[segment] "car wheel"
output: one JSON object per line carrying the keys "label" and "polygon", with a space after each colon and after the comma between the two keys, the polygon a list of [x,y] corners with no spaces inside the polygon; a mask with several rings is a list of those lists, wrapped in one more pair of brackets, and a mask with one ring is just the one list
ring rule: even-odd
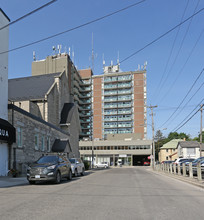
{"label": "car wheel", "polygon": [[84,176],[85,172],[84,168],[82,168],[82,172],[81,175]]}
{"label": "car wheel", "polygon": [[29,184],[33,185],[34,183],[35,185],[35,181],[29,181]]}
{"label": "car wheel", "polygon": [[55,183],[58,184],[61,182],[61,175],[59,171],[58,171],[56,175]]}
{"label": "car wheel", "polygon": [[98,168],[97,164],[95,167]]}
{"label": "car wheel", "polygon": [[77,169],[75,169],[74,174],[75,177],[79,176],[78,175]]}
{"label": "car wheel", "polygon": [[72,171],[70,169],[67,179],[70,180],[72,179]]}

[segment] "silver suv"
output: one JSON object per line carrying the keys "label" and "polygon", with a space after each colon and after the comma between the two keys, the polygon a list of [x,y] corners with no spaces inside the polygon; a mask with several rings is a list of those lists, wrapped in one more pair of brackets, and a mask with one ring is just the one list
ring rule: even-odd
{"label": "silver suv", "polygon": [[80,158],[70,158],[69,160],[71,163],[72,174],[75,176],[78,176],[78,174],[84,175],[85,171],[85,167],[84,164]]}

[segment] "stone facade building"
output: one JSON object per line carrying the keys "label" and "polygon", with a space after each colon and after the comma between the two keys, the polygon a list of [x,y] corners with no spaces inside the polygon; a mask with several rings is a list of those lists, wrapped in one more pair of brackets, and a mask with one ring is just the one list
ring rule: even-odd
{"label": "stone facade building", "polygon": [[71,157],[79,157],[79,140],[80,126],[78,110],[77,106],[71,101],[69,89],[69,83],[66,72],[61,72],[31,76],[31,77],[18,78],[9,80],[9,103],[11,104],[9,110],[9,121],[13,124],[16,129],[17,136],[17,140],[16,144],[12,146],[10,164],[14,164],[20,171],[24,172],[27,163],[36,160],[43,153],[54,151],[58,151],[62,149]]}

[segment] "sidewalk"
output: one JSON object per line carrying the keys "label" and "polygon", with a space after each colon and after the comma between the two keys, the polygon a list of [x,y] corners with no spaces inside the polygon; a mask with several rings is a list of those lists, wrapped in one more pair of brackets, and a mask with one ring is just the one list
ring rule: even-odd
{"label": "sidewalk", "polygon": [[4,176],[0,176],[0,188],[12,187],[14,186],[27,185],[28,183],[27,179],[25,178],[27,177],[17,177],[15,178],[7,176],[3,177]]}

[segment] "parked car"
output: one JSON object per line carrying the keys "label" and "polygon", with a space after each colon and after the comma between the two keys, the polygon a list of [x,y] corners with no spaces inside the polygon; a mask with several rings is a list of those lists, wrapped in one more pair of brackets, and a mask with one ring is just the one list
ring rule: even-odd
{"label": "parked car", "polygon": [[70,158],[69,160],[71,163],[72,174],[76,177],[77,176],[80,174],[83,176],[85,172],[85,166],[81,159],[79,158]]}
{"label": "parked car", "polygon": [[102,163],[98,163],[94,166],[97,168],[108,168],[109,167],[109,163],[107,162],[100,162]]}
{"label": "parked car", "polygon": [[165,161],[162,161],[161,164],[170,164],[174,162],[175,161],[169,160]]}
{"label": "parked car", "polygon": [[146,166],[150,166],[150,161],[144,161],[143,165]]}
{"label": "parked car", "polygon": [[71,164],[66,156],[60,155],[47,155],[40,157],[37,161],[32,164],[29,165],[27,169],[27,180],[28,180],[30,184],[35,184],[36,181],[53,181],[58,184],[62,181],[60,180],[65,177],[69,180],[73,179],[72,178]]}
{"label": "parked car", "polygon": [[190,158],[188,159],[187,159],[183,161],[180,162],[180,169],[182,174],[183,172],[183,165],[184,163],[186,167],[187,165],[188,164],[196,159]]}
{"label": "parked car", "polygon": [[180,166],[182,166],[183,164],[187,165],[185,164],[189,164],[189,163],[194,161],[196,159],[190,158],[188,159],[187,159],[183,161],[180,162]]}
{"label": "parked car", "polygon": [[188,159],[189,158],[177,158],[173,163],[177,165],[184,161]]}
{"label": "parked car", "polygon": [[[204,157],[200,157],[192,161],[192,165],[193,169],[196,169],[197,165],[197,163],[203,160],[204,160]],[[187,175],[189,172],[189,163],[191,162],[186,162],[186,169]]]}

